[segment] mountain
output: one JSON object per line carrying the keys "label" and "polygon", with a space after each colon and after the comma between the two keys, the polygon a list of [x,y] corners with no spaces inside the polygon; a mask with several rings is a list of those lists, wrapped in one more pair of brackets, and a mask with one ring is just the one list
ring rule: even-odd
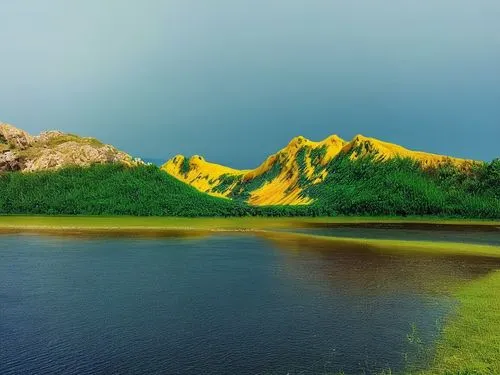
{"label": "mountain", "polygon": [[59,214],[169,216],[260,216],[413,215],[449,216],[467,218],[500,218],[500,159],[487,164],[408,150],[403,147],[361,136],[347,142],[334,135],[320,142],[313,142],[302,137],[296,137],[283,149],[268,158],[255,170],[238,170],[208,162],[198,155],[188,158],[178,155],[160,168],[152,164],[147,165],[109,145],[105,145],[93,138],[85,138],[53,131],[34,136],[3,122],[0,126],[0,214]]}
{"label": "mountain", "polygon": [[0,214],[69,214],[92,215],[191,216],[238,216],[247,213],[247,204],[209,196],[163,172],[157,166],[147,165],[110,145],[106,145],[93,138],[86,138],[51,130],[34,136],[9,124],[0,123]]}
{"label": "mountain", "polygon": [[114,146],[104,144],[94,138],[81,137],[57,131],[44,132],[37,136],[33,136],[26,132],[11,125],[0,122],[0,171],[19,171],[30,172],[46,170],[55,170],[67,166],[88,166],[93,164],[120,163],[130,166],[140,164],[139,160],[133,159],[130,155],[118,150]]}
{"label": "mountain", "polygon": [[330,168],[333,162],[343,156],[352,162],[362,159],[369,159],[373,162],[385,162],[395,159],[407,158],[412,160],[424,170],[429,170],[449,165],[465,170],[472,167],[476,162],[457,158],[410,150],[400,146],[360,135],[356,136],[349,142],[342,139],[335,134],[319,142],[315,142],[300,136],[292,139],[287,146],[267,158],[260,166],[253,170],[238,170],[208,162],[200,156],[196,155],[190,158],[178,155],[165,163],[161,168],[178,179],[191,185],[201,191],[216,196],[244,200],[253,205],[308,205],[316,199],[311,191],[317,191],[330,180],[335,171]]}
{"label": "mountain", "polygon": [[46,170],[33,173],[11,172],[0,173],[0,214],[116,215],[155,216],[239,216],[245,213],[247,205],[243,203],[214,197],[203,193],[163,172],[155,165],[139,165],[131,167],[118,163],[96,164],[86,167],[70,166],[56,170]]}

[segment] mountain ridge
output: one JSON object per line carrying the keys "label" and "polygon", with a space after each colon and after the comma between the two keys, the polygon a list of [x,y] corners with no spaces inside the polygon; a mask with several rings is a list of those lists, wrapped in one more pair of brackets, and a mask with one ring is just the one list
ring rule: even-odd
{"label": "mountain ridge", "polygon": [[190,158],[178,155],[165,164],[162,171],[157,165],[147,164],[93,138],[86,138],[57,131],[42,132],[38,137],[6,124],[0,124],[0,214],[64,214],[164,216],[336,216],[341,215],[438,216],[472,218],[500,218],[500,158],[489,162],[480,162],[409,150],[403,147],[360,135],[348,141],[334,135],[316,143],[300,136],[294,138],[280,150],[269,156],[256,169],[240,170],[209,162],[197,155]]}
{"label": "mountain ridge", "polygon": [[401,146],[358,134],[348,142],[335,134],[320,141],[313,141],[301,136],[294,137],[286,146],[268,157],[257,168],[249,170],[240,170],[207,161],[199,155],[188,158],[182,155],[177,155],[165,163],[161,168],[169,174],[203,192],[220,197],[244,199],[253,205],[304,205],[312,203],[312,199],[303,193],[304,187],[322,183],[328,175],[327,165],[339,155],[346,154],[352,160],[370,156],[375,161],[386,161],[396,158],[409,158],[419,163],[423,169],[433,168],[448,164],[464,169],[472,167],[476,161],[407,149]]}

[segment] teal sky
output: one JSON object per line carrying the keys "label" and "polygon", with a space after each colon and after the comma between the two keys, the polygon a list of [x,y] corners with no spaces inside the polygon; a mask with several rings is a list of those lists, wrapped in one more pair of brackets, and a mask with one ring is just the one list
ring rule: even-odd
{"label": "teal sky", "polygon": [[0,119],[35,133],[45,129],[56,129],[96,137],[140,157],[167,159],[176,154],[202,154],[209,160],[244,168],[254,167],[298,134],[318,141],[335,132],[346,139],[360,133],[416,149],[468,158],[489,159],[500,156],[500,0],[450,0],[280,1],[190,0],[170,1],[84,0],[0,1],[0,32]]}

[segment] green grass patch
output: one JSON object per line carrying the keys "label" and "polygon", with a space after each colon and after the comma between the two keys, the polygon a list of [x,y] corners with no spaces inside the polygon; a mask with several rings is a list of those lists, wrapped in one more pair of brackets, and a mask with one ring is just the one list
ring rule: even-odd
{"label": "green grass patch", "polygon": [[226,174],[222,174],[217,181],[210,181],[211,183],[215,182],[219,182],[218,183],[211,191],[217,193],[225,193],[232,185],[238,181],[241,181],[242,176],[238,175]]}
{"label": "green grass patch", "polygon": [[58,136],[49,138],[45,144],[46,146],[51,147],[55,147],[61,144],[69,142],[75,142],[83,144],[88,144],[96,147],[100,147],[104,145],[103,143],[96,139],[91,137],[82,137],[72,134],[64,134]]}
{"label": "green grass patch", "polygon": [[242,179],[239,180],[230,195],[230,198],[237,200],[247,200],[250,196],[251,192],[260,188],[266,183],[272,180],[278,176],[281,171],[282,166],[279,160],[275,160],[271,168],[262,174],[250,180],[246,181]]}
{"label": "green grass patch", "polygon": [[[209,196],[177,180],[155,166],[141,166],[130,168],[118,165],[96,165],[89,168],[70,167],[56,171],[29,173],[0,173],[0,214],[43,214],[169,216],[225,216],[314,217],[335,216],[410,217],[470,218],[496,220],[500,218],[500,162],[494,162],[481,166],[468,177],[456,171],[444,170],[424,171],[413,161],[406,159],[395,159],[385,162],[379,162],[369,157],[354,161],[348,159],[347,155],[341,155],[327,166],[328,174],[325,182],[305,188],[301,193],[315,200],[311,205],[251,206],[245,203],[251,193],[278,176],[283,168],[278,159],[267,172],[246,182],[241,177],[221,176],[220,190],[234,186],[229,197],[232,201]],[[183,169],[190,163],[185,158]],[[305,162],[304,155],[298,159]]]}
{"label": "green grass patch", "polygon": [[379,161],[374,154],[354,160],[349,159],[351,153],[340,154],[327,165],[328,174],[323,183],[309,186],[302,192],[315,201],[308,209],[320,216],[349,215],[387,215],[402,216],[413,215],[436,216],[448,216],[470,218],[500,218],[500,160],[475,166],[469,171],[461,171],[450,165],[432,169],[423,169],[418,162],[410,159],[396,158],[386,161]]}
{"label": "green grass patch", "polygon": [[485,278],[471,282],[457,292],[456,297],[460,303],[457,310],[449,319],[443,330],[442,337],[438,340],[434,364],[430,368],[418,375],[500,375],[500,271],[496,271]]}
{"label": "green grass patch", "polygon": [[[430,224],[456,226],[458,231],[462,226],[491,227],[500,226],[500,222],[490,221],[452,219],[446,220],[435,218],[396,218],[392,217],[382,218],[367,217],[305,218],[299,217],[291,218],[255,217],[230,217],[226,218],[216,217],[167,217],[155,216],[151,217],[123,216],[76,216],[56,215],[52,216],[38,215],[2,215],[0,219],[0,228],[22,228],[38,226],[59,227],[104,228],[109,227],[134,227],[138,229],[151,227],[160,228],[176,228],[180,227],[202,229],[261,229],[307,228],[314,224],[401,224]],[[315,236],[324,239],[328,237]]]}
{"label": "green grass patch", "polygon": [[182,162],[180,170],[182,174],[186,175],[190,170],[190,159],[186,157],[185,156]]}
{"label": "green grass patch", "polygon": [[156,166],[127,167],[120,164],[109,164],[105,165],[97,165],[87,168],[72,167],[56,171],[29,173],[19,173],[15,172],[0,174],[0,214],[38,214],[61,215],[120,215],[153,216],[239,216],[247,213],[247,205],[240,202],[233,202],[207,195],[163,172]]}

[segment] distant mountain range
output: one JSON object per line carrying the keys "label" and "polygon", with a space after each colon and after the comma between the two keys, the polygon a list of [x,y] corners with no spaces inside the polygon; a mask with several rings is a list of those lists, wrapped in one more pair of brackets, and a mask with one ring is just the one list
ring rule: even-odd
{"label": "distant mountain range", "polygon": [[162,167],[142,161],[98,140],[55,131],[44,132],[36,137],[5,123],[0,123],[0,214],[47,214],[181,216],[324,216],[347,215],[434,215],[470,218],[500,218],[500,159],[487,163],[409,150],[404,147],[359,135],[347,142],[334,134],[321,142],[314,142],[302,137],[293,138],[287,146],[267,158],[260,166],[252,170],[239,170],[205,161],[201,156],[186,157],[178,155],[165,163]]}
{"label": "distant mountain range", "polygon": [[332,161],[339,155],[349,155],[350,161],[369,156],[374,161],[386,161],[396,158],[409,158],[419,163],[422,168],[433,168],[449,164],[462,169],[470,167],[474,161],[409,150],[400,146],[360,135],[355,136],[351,141],[345,141],[335,134],[319,142],[315,142],[300,136],[292,139],[287,146],[267,158],[260,166],[252,170],[238,170],[206,161],[203,157],[196,155],[189,158],[182,155],[177,155],[162,166],[162,169],[182,181],[191,185],[201,191],[215,196],[244,199],[253,205],[302,205],[312,203],[312,198],[304,192],[312,186],[324,184],[328,180],[328,176],[336,171],[330,169]]}

